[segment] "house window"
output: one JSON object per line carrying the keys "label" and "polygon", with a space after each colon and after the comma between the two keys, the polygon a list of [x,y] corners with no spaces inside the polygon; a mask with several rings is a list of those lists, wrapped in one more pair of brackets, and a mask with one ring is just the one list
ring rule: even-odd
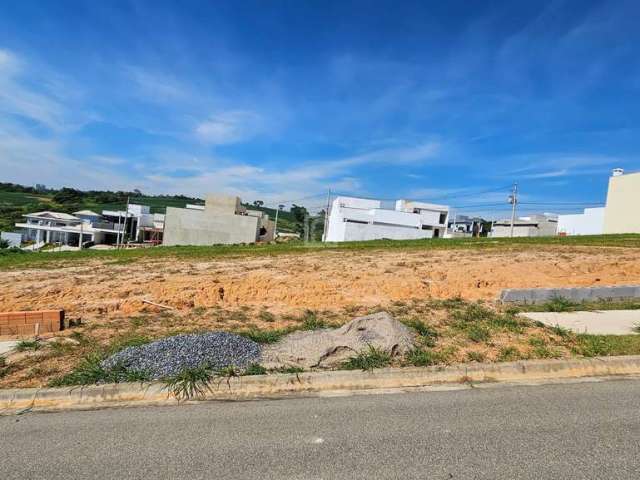
{"label": "house window", "polygon": [[447,214],[446,212],[442,212],[441,214],[440,212],[439,223],[440,224],[444,224],[446,220],[447,216]]}

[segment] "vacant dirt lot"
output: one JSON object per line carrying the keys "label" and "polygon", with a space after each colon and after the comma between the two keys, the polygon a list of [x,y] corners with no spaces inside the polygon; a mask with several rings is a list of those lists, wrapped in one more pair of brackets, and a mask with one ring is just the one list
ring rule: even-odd
{"label": "vacant dirt lot", "polygon": [[153,308],[143,303],[144,299],[174,307],[180,312],[196,308],[236,308],[241,306],[268,310],[281,315],[307,309],[338,310],[355,306],[374,306],[416,298],[447,298],[459,296],[469,300],[494,300],[502,288],[608,285],[640,283],[640,249],[553,246],[494,250],[388,251],[329,251],[310,254],[193,261],[166,259],[160,261],[142,260],[126,264],[105,260],[57,269],[10,271],[0,273],[0,311],[35,309],[64,308],[70,318],[80,318],[89,323],[110,318],[133,316]]}

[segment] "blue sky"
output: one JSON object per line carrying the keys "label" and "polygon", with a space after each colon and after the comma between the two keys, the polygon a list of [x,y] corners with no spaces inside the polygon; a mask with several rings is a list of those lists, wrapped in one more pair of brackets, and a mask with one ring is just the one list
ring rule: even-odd
{"label": "blue sky", "polygon": [[[508,184],[519,181],[523,211],[564,211],[604,202],[610,169],[640,170],[640,54],[639,1],[469,2],[296,1],[164,2],[38,2],[26,0],[0,4],[0,181],[97,189],[139,189],[152,193],[181,193],[200,196],[210,191],[223,191],[271,203],[323,194],[328,189],[360,196],[425,199],[498,215],[505,205]],[[305,201],[310,208],[323,203],[319,197]]]}

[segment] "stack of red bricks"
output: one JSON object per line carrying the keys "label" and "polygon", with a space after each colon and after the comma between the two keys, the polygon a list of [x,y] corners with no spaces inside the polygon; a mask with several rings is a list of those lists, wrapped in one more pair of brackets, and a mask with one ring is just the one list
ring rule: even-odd
{"label": "stack of red bricks", "polygon": [[26,311],[8,312],[0,313],[0,336],[32,336],[38,334],[56,332],[64,328],[64,310],[43,310],[39,311]]}

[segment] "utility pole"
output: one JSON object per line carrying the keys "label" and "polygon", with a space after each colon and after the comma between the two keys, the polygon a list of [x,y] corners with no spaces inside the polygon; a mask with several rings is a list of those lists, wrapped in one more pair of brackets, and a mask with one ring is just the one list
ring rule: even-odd
{"label": "utility pole", "polygon": [[327,206],[326,206],[324,222],[322,240],[326,242],[326,237],[328,228],[329,216],[330,205],[331,195],[331,191],[329,188],[327,198]]}
{"label": "utility pole", "polygon": [[509,203],[511,203],[512,207],[511,223],[510,228],[510,237],[513,237],[514,233],[514,227],[516,211],[517,199],[517,183],[513,183],[512,192],[508,199]]}
{"label": "utility pole", "polygon": [[125,213],[124,224],[122,238],[122,244],[124,244],[126,240],[127,229],[127,225],[129,204],[130,199],[128,195],[127,197],[127,201]]}
{"label": "utility pole", "polygon": [[284,205],[280,204],[277,207],[276,212],[274,226],[274,241],[277,237],[277,231],[278,219],[279,211],[283,209],[284,207]]}

